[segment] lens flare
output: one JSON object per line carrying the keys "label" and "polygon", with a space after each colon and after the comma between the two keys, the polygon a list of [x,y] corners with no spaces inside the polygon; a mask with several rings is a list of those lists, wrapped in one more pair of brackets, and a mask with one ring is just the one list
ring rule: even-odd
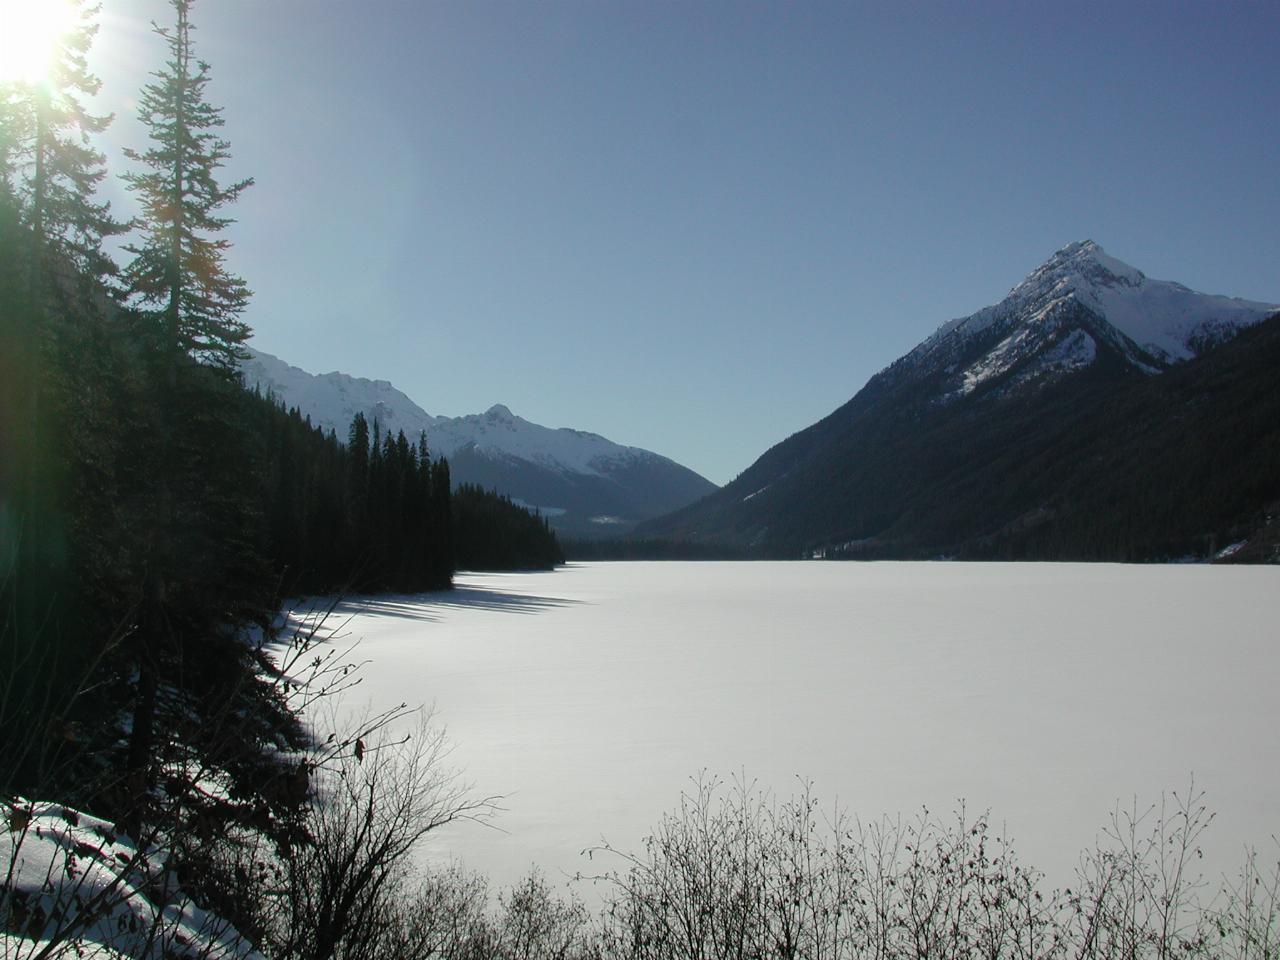
{"label": "lens flare", "polygon": [[78,19],[78,8],[69,0],[0,0],[0,81],[38,82],[49,78],[60,41],[75,27]]}

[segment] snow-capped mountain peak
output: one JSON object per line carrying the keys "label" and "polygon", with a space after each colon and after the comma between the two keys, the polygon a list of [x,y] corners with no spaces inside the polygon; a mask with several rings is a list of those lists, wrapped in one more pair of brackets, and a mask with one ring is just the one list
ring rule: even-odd
{"label": "snow-capped mountain peak", "polygon": [[656,454],[634,447],[620,445],[593,433],[566,428],[550,428],[531,422],[513,414],[505,405],[496,404],[483,413],[454,418],[440,417],[435,419],[431,435],[435,437],[434,448],[451,458],[459,450],[470,447],[487,455],[525,460],[566,473],[601,475],[607,471],[609,464],[635,459],[659,458]]}
{"label": "snow-capped mountain peak", "polygon": [[942,399],[962,396],[1008,375],[1007,389],[1092,366],[1103,352],[1118,356],[1126,365],[1150,374],[1192,357],[1279,310],[1280,306],[1199,293],[1177,282],[1149,279],[1143,272],[1108,254],[1098,243],[1088,240],[1065,245],[1018,284],[998,304],[945,324],[904,358],[903,367],[913,379],[942,371],[948,376]]}
{"label": "snow-capped mountain peak", "polygon": [[1093,239],[1072,243],[1058,251],[1011,291],[1010,296],[1035,294],[1047,287],[1062,289],[1085,290],[1100,288],[1134,288],[1142,285],[1147,278],[1141,271],[1109,255]]}
{"label": "snow-capped mountain peak", "polygon": [[1103,298],[1131,296],[1146,284],[1146,277],[1142,272],[1109,255],[1093,240],[1071,243],[1058,251],[1012,289],[1002,302],[989,310],[999,313],[1019,312],[1028,313],[1040,320],[1052,306],[1063,298],[1073,297],[1090,306],[1098,306]]}

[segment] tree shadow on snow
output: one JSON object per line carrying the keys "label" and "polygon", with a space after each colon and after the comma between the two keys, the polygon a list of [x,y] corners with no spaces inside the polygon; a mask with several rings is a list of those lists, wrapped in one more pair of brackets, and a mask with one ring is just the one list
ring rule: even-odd
{"label": "tree shadow on snow", "polygon": [[360,615],[388,616],[421,621],[439,621],[446,610],[458,608],[466,608],[529,615],[533,615],[557,608],[581,604],[583,601],[552,597],[513,593],[480,587],[458,586],[451,590],[419,594],[364,597],[353,597],[340,604],[337,612],[345,616]]}

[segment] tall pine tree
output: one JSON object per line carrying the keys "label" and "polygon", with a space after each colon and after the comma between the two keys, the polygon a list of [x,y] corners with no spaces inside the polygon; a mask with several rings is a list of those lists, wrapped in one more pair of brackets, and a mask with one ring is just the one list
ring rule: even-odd
{"label": "tall pine tree", "polygon": [[170,0],[176,17],[172,26],[152,25],[168,46],[168,60],[141,92],[138,115],[148,129],[153,146],[143,152],[125,151],[146,170],[126,174],[125,179],[141,200],[143,244],[126,248],[135,257],[124,272],[128,291],[162,320],[167,341],[188,354],[229,372],[237,368],[241,345],[250,330],[240,317],[251,294],[243,280],[226,270],[225,253],[231,243],[218,235],[232,220],[217,213],[254,182],[248,178],[223,187],[216,176],[229,157],[229,144],[216,133],[223,125],[221,110],[205,100],[210,65],[194,57],[189,16],[191,0]]}
{"label": "tall pine tree", "polygon": [[167,59],[139,95],[139,118],[148,129],[151,145],[145,152],[125,151],[140,168],[124,178],[140,199],[142,242],[125,248],[134,256],[124,271],[125,289],[145,317],[156,366],[155,440],[144,454],[151,459],[150,492],[155,506],[147,532],[146,580],[128,650],[137,670],[127,763],[131,821],[142,820],[155,767],[161,687],[188,684],[183,694],[199,701],[210,693],[187,665],[216,647],[230,664],[239,649],[227,633],[233,610],[254,593],[255,523],[253,501],[208,453],[214,450],[248,450],[244,424],[234,420],[235,406],[220,395],[238,369],[240,346],[250,332],[241,315],[251,294],[243,280],[226,270],[225,254],[231,243],[218,235],[232,221],[218,213],[253,182],[247,179],[221,187],[217,174],[229,157],[229,144],[216,133],[223,124],[221,110],[205,100],[210,66],[193,55],[190,0],[170,0],[175,17],[171,26],[152,25],[167,46]]}

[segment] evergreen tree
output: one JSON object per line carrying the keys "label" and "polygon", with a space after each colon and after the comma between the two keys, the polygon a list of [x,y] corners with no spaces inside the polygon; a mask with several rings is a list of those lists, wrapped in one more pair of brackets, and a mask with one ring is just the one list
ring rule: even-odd
{"label": "evergreen tree", "polygon": [[247,178],[224,187],[218,183],[217,172],[229,157],[229,144],[215,132],[224,124],[220,110],[205,99],[210,65],[194,57],[189,16],[191,0],[171,0],[176,17],[173,27],[152,26],[168,45],[169,57],[140,95],[139,117],[148,128],[153,146],[144,152],[126,151],[126,155],[146,169],[124,177],[142,201],[144,241],[126,249],[135,256],[124,273],[129,293],[158,314],[169,342],[196,358],[230,372],[236,369],[240,345],[249,335],[249,327],[239,318],[251,294],[243,280],[227,271],[224,254],[231,243],[217,235],[232,221],[217,212],[236,199],[253,181]]}
{"label": "evergreen tree", "polygon": [[370,449],[370,441],[369,426],[366,418],[362,412],[356,412],[348,432],[348,448],[352,453],[354,470],[363,481],[363,474],[368,468],[368,461]]}
{"label": "evergreen tree", "polygon": [[[186,666],[224,634],[229,612],[254,593],[256,520],[253,490],[215,476],[222,465],[205,460],[211,449],[248,450],[245,423],[235,420],[240,411],[221,396],[230,387],[249,328],[240,317],[250,294],[243,280],[227,271],[224,260],[230,242],[216,235],[232,221],[217,213],[251,184],[249,179],[222,188],[216,175],[229,156],[229,145],[215,133],[223,123],[220,110],[206,102],[209,64],[194,58],[188,0],[170,0],[175,17],[172,27],[152,26],[165,42],[169,56],[140,94],[139,115],[153,143],[146,152],[125,151],[142,169],[124,177],[141,202],[142,243],[125,248],[134,256],[124,273],[127,294],[136,300],[148,327],[141,339],[155,363],[155,418],[148,452],[154,466],[143,483],[154,506],[145,532],[146,573],[135,626],[126,643],[137,676],[127,763],[131,793],[129,819],[140,819],[156,766],[152,739],[159,716],[158,690],[187,676]],[[286,468],[274,507],[292,509],[285,498],[298,479]],[[276,509],[268,511],[278,530],[289,526]]]}
{"label": "evergreen tree", "polygon": [[350,454],[348,485],[349,520],[353,527],[362,528],[367,518],[368,505],[370,458],[370,435],[369,424],[363,413],[357,412],[349,428],[347,449]]}
{"label": "evergreen tree", "polygon": [[437,546],[434,556],[435,572],[437,577],[447,581],[456,566],[456,553],[450,472],[447,460],[442,457],[431,465],[431,494],[430,503],[432,512],[431,527],[437,537]]}

